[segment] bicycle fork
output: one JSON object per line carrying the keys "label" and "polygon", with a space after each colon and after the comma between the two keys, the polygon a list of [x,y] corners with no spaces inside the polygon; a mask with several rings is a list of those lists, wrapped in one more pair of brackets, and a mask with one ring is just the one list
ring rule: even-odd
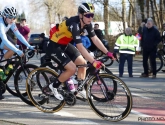
{"label": "bicycle fork", "polygon": [[108,99],[107,95],[102,85],[104,83],[102,83],[98,74],[96,74],[97,80],[97,85],[99,85],[103,93],[103,94],[108,101]]}

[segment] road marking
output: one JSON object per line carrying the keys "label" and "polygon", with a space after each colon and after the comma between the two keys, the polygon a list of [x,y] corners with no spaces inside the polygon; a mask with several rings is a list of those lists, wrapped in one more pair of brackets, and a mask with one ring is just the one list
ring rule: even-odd
{"label": "road marking", "polygon": [[86,125],[98,125],[98,123],[93,122],[89,120],[83,119],[82,120],[78,119],[80,120],[76,120],[70,121],[72,120],[68,121],[58,121],[58,120],[47,122],[45,123],[50,123],[63,124],[71,124],[80,125],[78,124],[83,125],[81,124]]}
{"label": "road marking", "polygon": [[70,113],[62,111],[60,111],[52,114],[57,115],[70,117],[76,117],[76,116]]}
{"label": "road marking", "polygon": [[134,110],[131,110],[131,113],[135,114],[139,116],[146,117],[152,117],[149,115],[147,115]]}
{"label": "road marking", "polygon": [[139,94],[134,93],[130,93],[133,95],[146,99],[151,99],[151,98],[143,96]]}

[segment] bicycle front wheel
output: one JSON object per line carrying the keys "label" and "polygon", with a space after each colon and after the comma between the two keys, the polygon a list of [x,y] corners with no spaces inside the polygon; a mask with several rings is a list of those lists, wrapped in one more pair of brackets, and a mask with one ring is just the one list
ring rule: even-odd
{"label": "bicycle front wheel", "polygon": [[31,101],[29,99],[27,95],[26,88],[26,79],[29,73],[33,70],[38,67],[38,66],[31,64],[25,64],[24,66],[19,68],[16,72],[14,80],[14,83],[15,89],[17,93],[21,99],[23,101],[27,104],[29,105],[33,105]]}
{"label": "bicycle front wheel", "polygon": [[55,98],[53,94],[49,88],[49,84],[53,82],[57,78],[58,74],[52,70],[48,68],[42,67],[43,68],[39,67],[41,68],[37,68],[31,72],[28,76],[27,80],[26,81],[26,87],[28,95],[29,98],[34,105],[40,110],[44,112],[56,112],[62,109],[65,104],[65,100],[61,101]]}
{"label": "bicycle front wheel", "polygon": [[[130,91],[126,84],[120,79],[114,75],[112,74],[99,74],[99,76],[94,76],[89,80],[87,88],[87,96],[88,102],[91,107],[96,114],[105,120],[112,121],[119,121],[127,117],[131,111],[132,107],[132,96]],[[114,84],[114,80],[117,86],[117,91],[115,92],[113,91],[114,89],[112,85]]]}

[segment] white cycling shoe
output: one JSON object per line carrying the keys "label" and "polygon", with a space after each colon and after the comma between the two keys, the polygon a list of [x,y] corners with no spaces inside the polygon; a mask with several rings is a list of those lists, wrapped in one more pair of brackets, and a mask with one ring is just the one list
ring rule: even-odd
{"label": "white cycling shoe", "polygon": [[54,89],[53,84],[52,82],[49,86],[49,87],[53,93],[55,97],[59,100],[64,100],[63,96],[62,95],[58,93],[57,88],[55,88]]}
{"label": "white cycling shoe", "polygon": [[83,90],[78,92],[79,95],[84,98],[87,99],[86,94],[86,92],[84,88]]}

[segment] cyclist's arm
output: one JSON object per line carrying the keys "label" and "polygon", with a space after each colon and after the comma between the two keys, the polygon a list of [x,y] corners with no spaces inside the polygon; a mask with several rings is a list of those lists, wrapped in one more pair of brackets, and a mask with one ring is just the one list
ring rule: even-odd
{"label": "cyclist's arm", "polygon": [[12,30],[16,36],[22,43],[28,47],[30,47],[30,45],[26,40],[20,33],[17,28],[15,24],[13,23],[11,27]]}
{"label": "cyclist's arm", "polygon": [[[5,28],[3,24],[1,22],[0,25],[0,37],[2,41],[5,45],[6,47],[13,51],[17,53],[17,54],[20,53],[20,50],[15,47],[7,38],[6,34],[4,30]],[[3,47],[2,49],[4,49]]]}
{"label": "cyclist's arm", "polygon": [[97,36],[96,35],[92,37],[91,38],[92,42],[98,47],[96,48],[99,48],[102,52],[106,54],[108,51],[106,48]]}
{"label": "cyclist's arm", "polygon": [[106,48],[100,40],[96,35],[92,26],[92,24],[88,25],[88,27],[86,29],[88,33],[88,34],[92,41],[96,46],[98,48],[104,53],[107,54],[108,50]]}
{"label": "cyclist's arm", "polygon": [[76,27],[79,27],[79,24],[74,23],[69,27],[73,27],[70,29],[71,34],[72,32],[73,40],[75,41],[77,49],[79,50],[83,57],[91,63],[95,62],[94,61],[94,59],[89,53],[83,45],[81,39],[80,34],[80,32],[79,28]]}

